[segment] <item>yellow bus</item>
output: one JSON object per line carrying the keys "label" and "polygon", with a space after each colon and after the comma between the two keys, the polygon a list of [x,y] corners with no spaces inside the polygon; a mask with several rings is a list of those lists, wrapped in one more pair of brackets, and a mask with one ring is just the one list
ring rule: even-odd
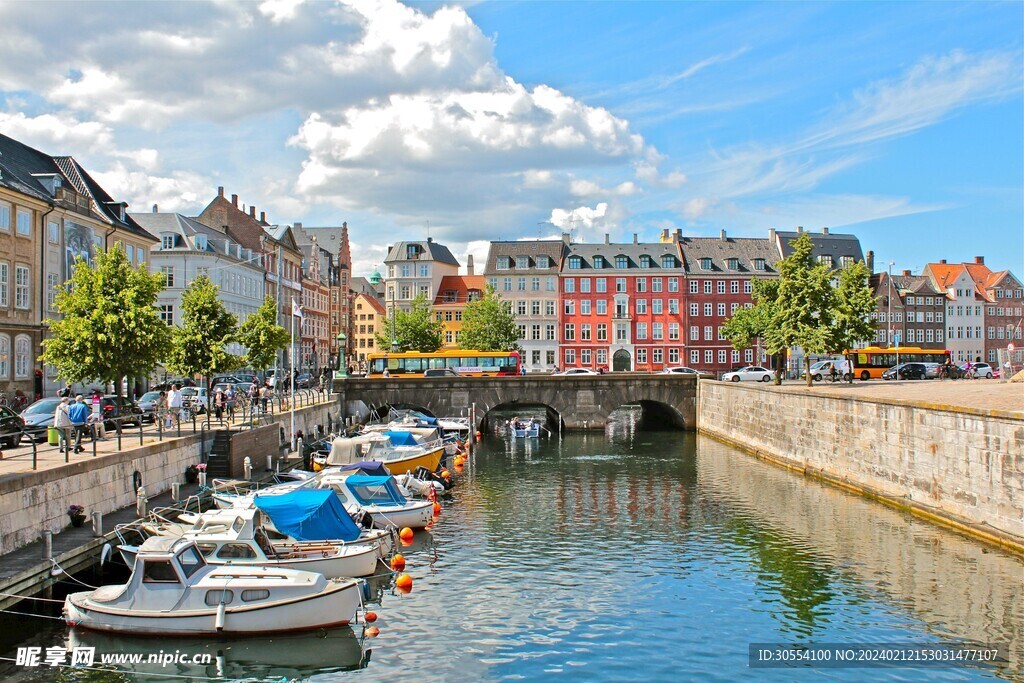
{"label": "yellow bus", "polygon": [[367,356],[367,377],[383,377],[386,368],[390,377],[414,376],[422,377],[426,370],[450,368],[465,376],[515,376],[520,374],[521,360],[519,352],[513,351],[494,352],[457,349],[448,349],[429,352],[372,353]]}
{"label": "yellow bus", "polygon": [[844,358],[853,359],[854,376],[864,380],[872,378],[880,378],[883,372],[899,363],[910,362],[933,363],[944,364],[950,356],[950,351],[945,349],[928,349],[909,347],[868,347],[844,351]]}

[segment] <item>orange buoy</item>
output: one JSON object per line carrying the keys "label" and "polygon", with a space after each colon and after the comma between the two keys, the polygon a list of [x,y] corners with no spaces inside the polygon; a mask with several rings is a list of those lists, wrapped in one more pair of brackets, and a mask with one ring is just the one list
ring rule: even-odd
{"label": "orange buoy", "polygon": [[408,527],[405,527],[400,530],[399,536],[401,540],[406,541],[410,541],[414,538],[414,533],[412,529]]}
{"label": "orange buoy", "polygon": [[376,613],[371,611],[367,611],[363,619],[368,623],[372,623],[376,621],[378,617]]}
{"label": "orange buoy", "polygon": [[395,581],[395,586],[400,589],[411,589],[413,585],[413,581],[412,577],[407,574],[402,573],[398,575]]}
{"label": "orange buoy", "polygon": [[441,473],[440,471],[440,476],[445,479],[447,479],[451,477],[450,472],[446,469],[442,469]]}
{"label": "orange buoy", "polygon": [[399,554],[395,554],[392,558],[390,564],[392,570],[397,571],[402,571],[406,565],[406,561],[403,555]]}
{"label": "orange buoy", "polygon": [[380,631],[378,627],[374,626],[369,626],[371,627],[366,628],[365,633],[367,636],[373,638],[378,636]]}
{"label": "orange buoy", "polygon": [[433,514],[435,518],[441,514],[441,507],[440,503],[434,501],[433,506]]}

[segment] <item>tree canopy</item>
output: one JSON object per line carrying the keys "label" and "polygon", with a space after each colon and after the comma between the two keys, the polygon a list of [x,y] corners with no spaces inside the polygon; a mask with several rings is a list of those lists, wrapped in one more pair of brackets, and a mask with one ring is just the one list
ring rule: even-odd
{"label": "tree canopy", "polygon": [[58,377],[69,383],[95,379],[114,384],[116,393],[120,394],[122,377],[146,377],[167,353],[170,336],[168,327],[160,318],[156,307],[157,297],[163,286],[163,275],[149,273],[143,264],[133,270],[118,242],[110,251],[98,250],[93,266],[78,257],[72,278],[56,295],[55,305],[63,318],[44,321],[50,329],[50,337],[44,340],[41,361],[56,368]]}
{"label": "tree canopy", "polygon": [[248,348],[246,358],[248,366],[256,370],[265,370],[274,364],[277,351],[287,346],[290,341],[290,333],[277,323],[277,306],[273,297],[267,296],[257,311],[246,319],[239,330],[238,341]]}
{"label": "tree canopy", "polygon": [[483,298],[467,303],[463,315],[460,342],[462,348],[486,351],[506,351],[519,350],[519,329],[512,311],[491,286],[487,286]]}
{"label": "tree canopy", "polygon": [[419,294],[411,303],[411,308],[408,312],[396,308],[392,312],[395,319],[383,318],[375,335],[377,347],[385,352],[392,349],[392,325],[394,332],[394,337],[399,352],[411,351],[430,352],[435,351],[442,346],[443,325],[435,319],[425,295]]}
{"label": "tree canopy", "polygon": [[209,379],[214,375],[236,369],[244,365],[244,358],[229,352],[226,345],[236,341],[237,318],[226,310],[218,295],[219,290],[206,275],[195,278],[182,295],[182,325],[173,329],[171,347],[166,364],[172,372],[186,376],[202,375]]}

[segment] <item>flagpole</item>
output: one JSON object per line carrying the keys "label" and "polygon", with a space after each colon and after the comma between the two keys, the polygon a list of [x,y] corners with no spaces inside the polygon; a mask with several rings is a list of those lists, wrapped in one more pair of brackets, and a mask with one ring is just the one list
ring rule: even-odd
{"label": "flagpole", "polygon": [[291,318],[291,330],[292,334],[291,347],[291,367],[289,370],[289,380],[288,385],[291,391],[291,438],[294,449],[298,450],[296,443],[295,418],[295,388],[294,383],[295,375],[294,371],[295,353],[295,304],[293,299],[293,308]]}

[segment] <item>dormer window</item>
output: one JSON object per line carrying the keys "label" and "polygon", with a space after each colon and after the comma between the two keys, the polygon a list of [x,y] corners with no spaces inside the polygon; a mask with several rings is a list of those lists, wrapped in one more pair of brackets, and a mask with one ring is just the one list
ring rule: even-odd
{"label": "dormer window", "polygon": [[420,252],[420,248],[419,245],[412,244],[407,246],[406,259],[417,259]]}
{"label": "dormer window", "polygon": [[819,263],[832,267],[833,263],[832,255],[824,254],[826,255],[819,255],[818,258]]}
{"label": "dormer window", "polygon": [[569,259],[569,269],[580,269],[582,264],[582,259],[578,256],[571,256]]}
{"label": "dormer window", "polygon": [[640,256],[640,268],[647,269],[653,267],[653,262],[652,258],[648,255],[645,254]]}
{"label": "dormer window", "polygon": [[445,290],[443,294],[443,301],[446,303],[452,303],[457,302],[457,290]]}
{"label": "dormer window", "polygon": [[700,260],[700,265],[701,269],[706,270],[710,270],[712,267],[712,259],[709,257],[701,257]]}
{"label": "dormer window", "polygon": [[547,268],[551,267],[551,258],[545,255],[537,257],[537,268]]}
{"label": "dormer window", "polygon": [[629,260],[627,256],[623,255],[619,255],[615,257],[615,267],[618,269],[627,269],[629,266]]}
{"label": "dormer window", "polygon": [[854,257],[847,255],[840,257],[840,261],[841,267],[845,268],[854,264]]}
{"label": "dormer window", "polygon": [[606,261],[602,255],[597,255],[593,257],[593,266],[595,269],[607,267]]}
{"label": "dormer window", "polygon": [[765,259],[761,258],[755,258],[753,261],[754,269],[758,271],[765,271]]}
{"label": "dormer window", "polygon": [[170,249],[174,248],[175,244],[175,236],[172,234],[166,234],[162,236],[162,249]]}
{"label": "dormer window", "polygon": [[506,270],[511,269],[512,263],[512,258],[509,256],[499,256],[497,260],[497,270]]}
{"label": "dormer window", "polygon": [[195,237],[195,241],[196,249],[204,251],[207,249],[208,243],[208,239],[206,235],[198,234]]}
{"label": "dormer window", "polygon": [[467,301],[477,301],[482,299],[482,294],[480,290],[468,290]]}
{"label": "dormer window", "polygon": [[727,266],[729,270],[739,270],[739,262],[738,258],[732,257],[727,259]]}
{"label": "dormer window", "polygon": [[675,256],[668,254],[663,255],[661,259],[662,267],[667,269],[676,267],[676,260]]}
{"label": "dormer window", "polygon": [[529,257],[524,255],[516,256],[516,268],[523,270],[530,268],[529,261]]}

